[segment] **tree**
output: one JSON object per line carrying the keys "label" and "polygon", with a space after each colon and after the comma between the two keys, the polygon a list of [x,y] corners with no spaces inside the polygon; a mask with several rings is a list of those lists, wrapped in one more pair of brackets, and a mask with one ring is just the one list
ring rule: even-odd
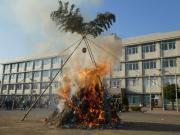
{"label": "tree", "polygon": [[80,9],[78,8],[75,9],[75,5],[73,3],[69,9],[69,2],[65,2],[64,4],[61,0],[59,0],[59,7],[57,10],[52,12],[51,15],[52,20],[54,21],[59,28],[66,32],[68,31],[69,32],[73,33],[75,32],[84,36],[85,35],[91,35],[95,37],[99,36],[102,32],[107,31],[115,20],[115,15],[109,12],[101,13],[97,14],[96,18],[93,20],[89,22],[85,22],[83,17],[80,12]]}
{"label": "tree", "polygon": [[121,89],[122,101],[122,105],[126,112],[127,111],[129,110],[129,103],[128,98],[126,93],[126,89],[124,88]]}
{"label": "tree", "polygon": [[166,85],[164,88],[164,97],[169,100],[172,104],[172,108],[174,111],[174,103],[176,99],[176,85],[174,84],[168,84],[170,85]]}

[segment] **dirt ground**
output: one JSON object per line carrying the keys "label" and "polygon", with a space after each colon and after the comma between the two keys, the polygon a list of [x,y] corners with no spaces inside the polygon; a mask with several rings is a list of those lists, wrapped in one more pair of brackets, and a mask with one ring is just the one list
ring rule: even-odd
{"label": "dirt ground", "polygon": [[0,111],[0,135],[120,135],[118,134],[127,135],[173,135],[180,135],[180,115],[163,114],[159,114],[137,113],[123,113],[121,114],[121,118],[124,122],[124,126],[120,129],[116,130],[97,130],[99,129],[94,130],[90,130],[70,129],[55,129],[46,127],[43,123],[42,119],[48,116],[51,112],[50,110],[46,110],[42,109],[40,110],[33,110],[26,120],[22,122],[20,120],[23,116],[25,112],[23,111]]}

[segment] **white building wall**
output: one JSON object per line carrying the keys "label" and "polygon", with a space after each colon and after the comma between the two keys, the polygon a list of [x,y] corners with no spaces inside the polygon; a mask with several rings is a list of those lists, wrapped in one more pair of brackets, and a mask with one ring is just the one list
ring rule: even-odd
{"label": "white building wall", "polygon": [[[2,89],[2,85],[1,88],[1,94],[5,94],[5,95],[9,94],[9,95],[13,94],[22,95],[33,95],[40,94],[45,88],[39,87],[45,83],[45,82],[49,84],[52,70],[51,65],[51,61],[54,57],[48,57],[49,61],[50,60],[48,64],[43,65],[42,60],[43,62],[44,58],[35,60],[37,59],[18,61],[15,63],[15,61],[11,63],[5,64],[3,65],[9,65],[10,68],[5,69],[2,76],[6,76],[7,75],[9,76],[8,78],[3,80],[3,84],[7,84],[7,89]],[[55,94],[55,90],[53,92],[50,87],[45,93],[45,95],[49,95],[51,91],[51,94]],[[38,88],[32,88],[32,84],[35,84],[33,83],[37,83],[39,84]],[[48,76],[45,76],[44,78],[43,73],[44,71],[48,71],[49,72]],[[29,84],[29,88],[25,88],[24,84]],[[22,87],[20,88],[17,87],[17,84],[22,84]],[[12,64],[15,64],[18,66],[14,68],[12,68]],[[35,61],[39,61],[39,65],[35,65]],[[29,64],[27,63],[32,62],[32,66],[27,65]],[[36,72],[39,72],[40,74],[36,76],[35,75]],[[10,88],[10,85],[14,85],[14,88]],[[17,75],[14,77],[10,77],[14,74]],[[59,75],[56,80],[54,81],[58,81],[59,79]],[[55,64],[59,65],[62,63],[57,63]],[[19,74],[23,75],[21,77],[17,77],[21,75]],[[56,70],[59,70],[59,68],[56,68]],[[47,59],[46,57],[45,59]],[[58,88],[54,88],[56,89]],[[32,74],[29,74],[30,73]]]}
{"label": "white building wall", "polygon": [[[148,88],[144,88],[143,79],[145,77],[149,75],[152,77],[157,75],[158,79],[158,85],[151,88],[153,94],[154,93],[161,93],[161,61],[161,57],[164,58],[173,57],[177,57],[177,67],[169,67],[164,69],[164,76],[169,75],[173,75],[177,74],[178,81],[180,84],[180,31],[176,32],[164,33],[160,34],[156,34],[128,39],[123,40],[122,57],[120,58],[122,63],[121,70],[122,71],[117,71],[112,73],[112,78],[115,79],[120,79],[121,81],[120,87],[116,88],[113,88],[115,93],[116,92],[120,92],[122,87],[123,88],[127,88],[127,92],[132,93],[143,94],[147,94],[150,92]],[[5,71],[3,75],[13,73],[17,73],[22,72],[22,73],[31,71],[33,72],[38,71],[43,72],[45,70],[59,69],[60,68],[59,63],[53,64],[51,58],[51,62],[49,64],[43,65],[43,60],[52,57],[49,57],[45,58],[39,59],[41,62],[38,66],[34,65],[33,67],[26,67],[25,64],[23,66],[19,67],[21,63],[25,63],[29,61],[33,61],[35,65],[35,63],[36,59],[27,60],[22,61],[18,61],[17,64],[18,64],[17,69],[15,69],[11,70],[10,68],[6,70]],[[176,39],[176,49],[161,51],[160,44],[161,41],[168,40],[173,40],[171,39]],[[151,42],[155,42],[156,46],[156,52],[142,53],[142,47],[145,43],[149,43]],[[23,81],[20,83],[30,83],[39,82],[37,83],[49,82],[50,77],[42,77],[42,72],[41,74],[41,75],[33,80],[33,82],[29,79],[25,80],[25,82]],[[143,68],[143,64],[142,64],[144,60],[156,60],[156,68],[154,69],[148,69],[144,70]],[[139,65],[139,69],[135,71],[133,70],[127,70],[127,68],[125,64],[126,63],[131,62],[135,62],[137,61]],[[137,46],[138,48],[138,53],[129,55],[127,55],[125,49],[128,46]],[[132,86],[128,86],[127,83],[126,79],[128,79],[129,78],[134,78],[138,79],[138,85]],[[16,90],[16,94],[30,94],[32,93],[32,89],[26,90],[22,89],[20,90]],[[39,88],[34,90],[33,94],[40,94],[40,92],[42,92],[41,88]],[[49,89],[46,93],[46,94],[51,93],[49,92],[56,93],[57,92],[56,88],[51,89],[53,90]],[[5,65],[9,65],[17,62],[11,62],[13,63],[5,63]],[[12,83],[16,83],[16,79],[9,82]],[[4,83],[9,83],[8,79],[3,82]],[[3,95],[5,92],[7,95],[8,91],[2,91]],[[60,80],[57,77],[56,81]]]}

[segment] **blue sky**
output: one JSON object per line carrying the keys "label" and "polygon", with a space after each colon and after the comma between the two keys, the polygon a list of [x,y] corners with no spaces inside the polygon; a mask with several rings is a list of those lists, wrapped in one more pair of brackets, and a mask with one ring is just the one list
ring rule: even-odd
{"label": "blue sky", "polygon": [[[51,44],[64,44],[67,40],[63,41],[62,32],[58,37],[58,33],[55,30],[54,26],[49,25],[51,21],[49,17],[49,13],[54,9],[54,5],[57,5],[57,0],[33,0],[29,1],[25,0],[1,0],[0,9],[0,48],[0,58],[1,62],[4,60],[12,59],[23,56],[32,55],[35,53],[44,52],[46,53],[49,50],[53,50],[57,48]],[[101,12],[108,11],[115,13],[117,20],[113,26],[108,33],[117,33],[118,36],[125,38],[147,34],[180,30],[180,0],[113,0],[92,0],[92,2],[89,0],[75,0],[76,4],[81,7],[81,12],[90,18],[93,18],[97,12]],[[41,3],[42,1],[46,1],[42,4]],[[74,40],[72,37],[72,41]]]}

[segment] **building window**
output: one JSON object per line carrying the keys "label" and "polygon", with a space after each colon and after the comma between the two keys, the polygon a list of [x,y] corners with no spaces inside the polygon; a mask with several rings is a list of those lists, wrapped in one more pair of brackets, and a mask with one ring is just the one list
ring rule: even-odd
{"label": "building window", "polygon": [[16,86],[14,84],[10,84],[9,86],[9,90],[14,90],[14,86]]}
{"label": "building window", "polygon": [[26,75],[26,82],[27,80],[28,79],[32,80],[32,72],[27,72]]}
{"label": "building window", "polygon": [[50,71],[46,70],[45,72],[44,70],[42,76],[45,77],[50,77]]}
{"label": "building window", "polygon": [[51,63],[51,59],[44,59],[43,62],[44,65],[47,65]]}
{"label": "building window", "polygon": [[12,74],[11,77],[11,81],[16,80],[16,74]]}
{"label": "building window", "polygon": [[129,78],[127,81],[127,85],[130,86],[137,86],[139,81],[139,79],[137,78]]}
{"label": "building window", "polygon": [[42,83],[41,84],[41,89],[46,89],[48,87],[49,83],[44,83],[46,82]]}
{"label": "building window", "polygon": [[144,86],[144,88],[149,88],[150,84],[149,86],[150,82],[149,84],[149,78],[147,76],[146,79],[145,77],[143,81],[145,82],[143,82]]}
{"label": "building window", "polygon": [[155,52],[156,48],[155,47],[155,43],[148,43],[150,44],[143,45],[142,48],[143,53],[154,52]]}
{"label": "building window", "polygon": [[134,104],[139,105],[141,102],[141,97],[137,95],[129,95],[128,98],[129,104]]}
{"label": "building window", "polygon": [[18,69],[17,68],[17,64],[12,64],[12,70]]}
{"label": "building window", "polygon": [[5,65],[4,68],[5,73],[8,73],[10,70],[10,65]]}
{"label": "building window", "polygon": [[139,69],[138,62],[129,62],[131,63],[127,63],[127,69],[130,70],[138,70]]}
{"label": "building window", "polygon": [[139,53],[138,52],[138,47],[136,46],[134,47],[127,47],[127,54],[130,54],[128,55],[133,54]]}
{"label": "building window", "polygon": [[26,63],[26,67],[28,68],[32,68],[33,66],[33,61],[30,61]]}
{"label": "building window", "polygon": [[18,73],[18,82],[22,81],[23,83],[24,77],[24,73],[20,73],[19,75]]}
{"label": "building window", "polygon": [[117,72],[121,71],[121,67],[122,69],[121,64],[122,63],[115,63],[113,66],[113,71]]}
{"label": "building window", "polygon": [[17,90],[22,89],[22,84],[16,84],[16,89],[19,89]]}
{"label": "building window", "polygon": [[40,88],[40,84],[39,83],[35,83],[33,84],[32,85],[32,89],[39,89]]}
{"label": "building window", "polygon": [[151,86],[152,87],[158,86],[158,78],[156,77],[150,77],[150,79],[149,81],[149,77],[145,77],[143,81],[144,81],[143,85],[144,83],[144,88],[150,88],[150,84]]}
{"label": "building window", "polygon": [[120,88],[120,86],[121,80],[119,79],[115,79],[113,80],[112,81],[112,88]]}
{"label": "building window", "polygon": [[25,67],[25,63],[19,63],[19,68],[24,68]]}
{"label": "building window", "polygon": [[163,67],[165,68],[172,67],[176,67],[176,58],[166,58],[168,59],[163,59]]}
{"label": "building window", "polygon": [[61,60],[60,57],[56,57],[52,59],[52,60],[53,65],[57,65],[56,64],[60,65],[61,64]]}
{"label": "building window", "polygon": [[35,63],[35,67],[41,67],[42,61],[40,60],[36,60]]}
{"label": "building window", "polygon": [[156,60],[151,60],[147,61],[144,61],[143,64],[143,68],[146,69],[151,69],[156,68]]}
{"label": "building window", "polygon": [[151,87],[155,87],[158,86],[158,77],[152,77],[150,78],[151,82]]}
{"label": "building window", "polygon": [[30,84],[24,84],[24,89],[30,89]]}
{"label": "building window", "polygon": [[56,89],[61,85],[57,82],[55,82],[51,84],[52,89]]}
{"label": "building window", "polygon": [[4,75],[4,81],[9,81],[9,75]]}
{"label": "building window", "polygon": [[164,84],[167,85],[171,84],[175,84],[175,76],[167,76],[165,77],[164,78]]}
{"label": "building window", "polygon": [[162,50],[169,50],[176,49],[176,41],[175,40],[171,40],[169,41],[163,41],[160,43],[161,49]]}
{"label": "building window", "polygon": [[34,72],[34,78],[39,78],[41,74],[40,70],[39,72]]}
{"label": "building window", "polygon": [[2,85],[2,90],[7,90],[8,89],[8,85]]}
{"label": "building window", "polygon": [[54,78],[59,71],[60,70],[52,70],[52,78]]}

